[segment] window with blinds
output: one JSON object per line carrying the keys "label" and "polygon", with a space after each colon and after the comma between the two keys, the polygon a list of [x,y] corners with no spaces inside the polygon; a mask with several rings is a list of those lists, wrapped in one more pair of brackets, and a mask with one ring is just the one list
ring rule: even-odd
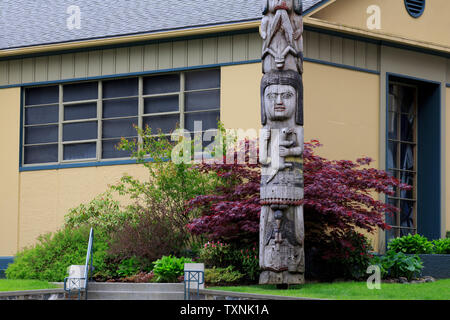
{"label": "window with blinds", "polygon": [[85,82],[24,88],[23,151],[22,165],[26,166],[109,160],[114,159],[129,159],[131,155],[129,151],[118,150],[116,147],[122,137],[130,140],[138,138],[136,127],[145,129],[148,125],[155,134],[161,133],[169,134],[178,127],[187,129],[193,133],[197,129],[193,123],[201,121],[201,131],[216,129],[220,114],[220,69],[206,69],[186,72]]}

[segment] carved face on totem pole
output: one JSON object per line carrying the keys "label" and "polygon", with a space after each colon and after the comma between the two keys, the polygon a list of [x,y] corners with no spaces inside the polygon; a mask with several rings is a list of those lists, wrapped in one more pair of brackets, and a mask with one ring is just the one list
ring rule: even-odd
{"label": "carved face on totem pole", "polygon": [[273,121],[283,121],[291,118],[294,114],[296,109],[297,101],[297,94],[296,89],[289,85],[271,85],[266,88],[264,98],[265,110],[268,120]]}

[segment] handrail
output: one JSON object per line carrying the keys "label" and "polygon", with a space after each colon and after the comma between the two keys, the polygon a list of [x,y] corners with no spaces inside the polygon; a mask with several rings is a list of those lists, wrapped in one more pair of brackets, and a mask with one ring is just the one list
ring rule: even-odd
{"label": "handrail", "polygon": [[94,237],[94,231],[91,227],[90,231],[88,247],[86,258],[85,267],[85,276],[84,274],[85,282],[85,298],[87,301],[88,291],[89,274],[92,268],[93,262],[93,258],[92,254]]}
{"label": "handrail", "polygon": [[199,293],[200,285],[205,283],[204,282],[204,271],[192,270],[184,270],[184,299],[186,300],[190,300],[190,288],[191,290],[190,284],[191,282],[197,284],[197,298],[199,297]]}

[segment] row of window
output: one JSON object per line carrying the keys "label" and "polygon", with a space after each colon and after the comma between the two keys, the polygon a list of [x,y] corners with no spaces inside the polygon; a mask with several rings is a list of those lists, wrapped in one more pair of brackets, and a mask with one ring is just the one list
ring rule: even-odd
{"label": "row of window", "polygon": [[155,134],[160,131],[168,135],[177,127],[184,128],[192,132],[199,129],[194,126],[194,121],[202,121],[202,131],[216,127],[220,114],[220,69],[205,70],[161,75],[56,85],[51,86],[26,88],[24,100],[23,155],[23,165],[52,164],[76,161],[97,161],[130,157],[130,152],[117,150],[116,146],[122,138],[132,139],[137,138],[136,126],[140,128],[150,127]]}

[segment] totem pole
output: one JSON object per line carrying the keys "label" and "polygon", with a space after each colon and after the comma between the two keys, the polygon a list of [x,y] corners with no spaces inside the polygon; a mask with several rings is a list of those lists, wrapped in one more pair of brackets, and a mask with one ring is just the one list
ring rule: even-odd
{"label": "totem pole", "polygon": [[260,32],[263,41],[262,58],[263,76],[261,84],[261,118],[263,126],[260,137],[260,160],[262,168],[260,193],[262,208],[260,218],[260,266],[262,270],[259,284],[276,284],[281,287],[291,284],[304,284],[305,265],[304,260],[304,235],[303,208],[301,204],[303,197],[303,142],[304,138],[303,123],[303,86],[302,82],[303,64],[303,39],[302,0],[263,0],[263,16]]}

